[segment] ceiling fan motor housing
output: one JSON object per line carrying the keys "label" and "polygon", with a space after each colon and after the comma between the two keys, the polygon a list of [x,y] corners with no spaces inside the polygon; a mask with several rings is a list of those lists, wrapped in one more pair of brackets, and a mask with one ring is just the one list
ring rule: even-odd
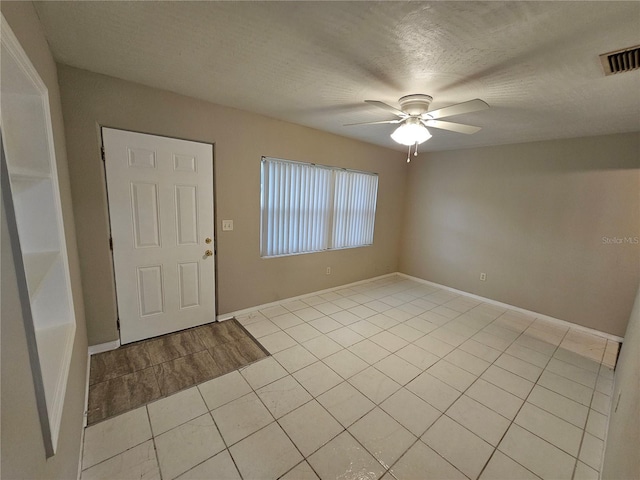
{"label": "ceiling fan motor housing", "polygon": [[431,96],[423,94],[413,94],[411,95],[404,96],[399,99],[399,103],[402,111],[412,116],[416,115],[417,116],[427,112],[430,105],[433,99]]}

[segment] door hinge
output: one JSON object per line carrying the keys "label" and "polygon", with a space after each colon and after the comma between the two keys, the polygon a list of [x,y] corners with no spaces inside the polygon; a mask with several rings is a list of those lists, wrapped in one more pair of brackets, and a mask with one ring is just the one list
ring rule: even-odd
{"label": "door hinge", "polygon": [[104,163],[106,159],[105,156],[105,150],[104,146],[101,146],[101,158]]}
{"label": "door hinge", "polygon": [[112,252],[113,250],[113,240],[111,236],[109,239],[109,247]]}
{"label": "door hinge", "polygon": [[116,322],[117,324],[117,329],[120,330],[120,321],[118,317]]}

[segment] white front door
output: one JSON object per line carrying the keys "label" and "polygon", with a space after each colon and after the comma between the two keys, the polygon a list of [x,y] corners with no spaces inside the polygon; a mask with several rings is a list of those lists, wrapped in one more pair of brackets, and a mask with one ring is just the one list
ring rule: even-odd
{"label": "white front door", "polygon": [[213,183],[213,158],[212,145],[112,129],[102,128],[107,184],[121,342],[123,344],[215,321]]}

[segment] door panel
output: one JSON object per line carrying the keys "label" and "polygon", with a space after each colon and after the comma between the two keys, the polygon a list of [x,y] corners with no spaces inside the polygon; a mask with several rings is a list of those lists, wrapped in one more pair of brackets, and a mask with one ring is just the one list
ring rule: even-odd
{"label": "door panel", "polygon": [[196,161],[194,156],[174,154],[173,158],[174,160],[174,170],[179,171],[192,172],[196,172]]}
{"label": "door panel", "polygon": [[138,286],[140,314],[142,317],[156,314],[163,313],[164,309],[163,277],[161,264],[153,266],[141,267],[137,268],[138,276]]}
{"label": "door panel", "polygon": [[158,190],[156,184],[140,183],[131,183],[132,213],[132,227],[134,232],[135,244],[135,248],[154,247],[160,247],[159,215],[158,208]]}
{"label": "door panel", "polygon": [[185,308],[197,306],[199,305],[199,293],[200,289],[199,284],[199,265],[195,262],[178,264],[179,270],[180,308]]}
{"label": "door panel", "polygon": [[193,185],[177,185],[175,189],[176,220],[177,226],[177,241],[178,245],[194,245],[198,243],[198,233],[197,228],[198,224],[197,191],[197,186]]}
{"label": "door panel", "polygon": [[102,128],[103,135],[117,297],[121,339],[123,344],[215,321],[214,257],[205,256],[205,251],[212,248],[204,239],[214,237],[213,198],[213,154],[211,145],[112,129]]}
{"label": "door panel", "polygon": [[156,161],[155,152],[147,150],[140,148],[128,148],[129,167],[138,168],[156,168]]}

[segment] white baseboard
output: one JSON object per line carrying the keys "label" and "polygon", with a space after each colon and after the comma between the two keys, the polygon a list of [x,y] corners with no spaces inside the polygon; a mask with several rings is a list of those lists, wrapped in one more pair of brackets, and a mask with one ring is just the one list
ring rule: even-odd
{"label": "white baseboard", "polygon": [[120,345],[120,340],[116,340],[114,341],[108,342],[96,345],[89,346],[88,349],[89,356],[108,351],[117,349]]}
{"label": "white baseboard", "polygon": [[90,379],[90,375],[91,355],[88,355],[87,360],[87,369],[85,383],[85,394],[84,403],[83,418],[84,416],[83,423],[83,427],[87,426],[88,409],[89,387]]}
{"label": "white baseboard", "polygon": [[[223,321],[258,310],[264,309],[284,303],[311,297],[330,292],[359,285],[384,278],[394,276],[398,276],[412,280],[423,284],[428,285],[473,298],[483,302],[517,311],[521,313],[533,316],[562,326],[571,328],[616,342],[622,343],[623,337],[616,336],[611,334],[536,312],[481,296],[399,272],[395,272],[318,291],[317,291],[255,306],[222,314],[216,316],[216,321]],[[120,345],[120,340],[113,341],[89,347],[89,356],[118,348]]]}
{"label": "white baseboard", "polygon": [[470,293],[423,279],[398,272],[398,275],[417,282],[460,294],[497,306],[517,311],[521,313],[533,316],[555,324],[574,329],[620,343],[623,341],[623,337],[613,335],[594,329],[559,319],[543,314],[508,304]]}
{"label": "white baseboard", "polygon": [[624,340],[622,337],[613,335],[594,329],[559,319],[543,314],[508,304],[467,292],[399,272],[387,274],[327,289],[263,304],[219,315],[216,317],[217,321],[225,321],[240,315],[267,308],[296,300],[300,300],[314,296],[366,283],[391,276],[399,276],[405,278],[424,284],[432,286],[476,299],[483,302],[517,311],[521,313],[533,316],[555,324],[574,329],[620,343]]}
{"label": "white baseboard", "polygon": [[83,415],[83,426],[81,435],[81,439],[79,457],[77,480],[81,479],[84,442],[85,429],[87,425],[88,407],[89,388],[90,376],[90,372],[91,354],[89,354],[87,358],[87,366],[85,382],[85,393]]}
{"label": "white baseboard", "polygon": [[[623,338],[573,323],[562,320],[543,314],[508,304],[423,279],[399,272],[394,272],[375,277],[310,293],[292,297],[222,314],[216,316],[216,321],[225,321],[244,314],[289,302],[306,298],[367,283],[373,281],[392,276],[398,276],[427,285],[470,297],[489,304],[513,310],[563,326],[576,329],[590,334],[621,343]],[[87,419],[90,359],[91,355],[117,349],[121,342],[117,340],[89,347],[89,353],[87,370],[85,400],[84,428],[87,424]],[[83,427],[78,473],[78,480],[80,480],[82,465],[82,455],[84,439],[84,429]]]}
{"label": "white baseboard", "polygon": [[86,415],[85,418],[85,424],[82,429],[81,438],[80,449],[79,458],[78,471],[77,476],[77,480],[81,480],[82,472],[82,462],[83,458],[84,442],[85,437],[86,419]]}
{"label": "white baseboard", "polygon": [[216,316],[217,321],[221,321],[228,320],[237,316],[259,310],[265,309],[274,306],[280,305],[280,304],[311,297],[334,291],[359,285],[391,276],[397,276],[397,271],[392,273],[386,274],[375,277],[346,284],[310,293],[283,299],[276,301],[263,304],[219,315]]}
{"label": "white baseboard", "polygon": [[87,365],[85,383],[85,393],[83,415],[83,426],[81,438],[77,480],[80,480],[82,471],[82,463],[84,444],[85,431],[88,421],[88,406],[89,392],[90,374],[91,356],[100,353],[116,349],[120,346],[120,340],[109,342],[88,347]]}

